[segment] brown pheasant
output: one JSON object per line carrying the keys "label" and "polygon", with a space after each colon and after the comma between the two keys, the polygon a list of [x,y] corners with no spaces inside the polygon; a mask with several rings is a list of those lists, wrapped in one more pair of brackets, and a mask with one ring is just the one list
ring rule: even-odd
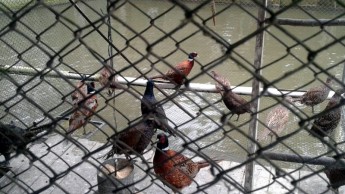
{"label": "brown pheasant", "polygon": [[230,83],[227,79],[214,71],[210,72],[212,73],[213,77],[216,82],[216,87],[217,91],[221,93],[223,101],[227,108],[231,111],[231,115],[229,119],[235,114],[239,115],[238,116],[236,121],[240,120],[239,119],[240,114],[248,113],[252,113],[251,109],[250,108],[250,104],[243,98],[237,94],[232,92],[231,88]]}
{"label": "brown pheasant", "polygon": [[177,190],[181,191],[184,188],[188,186],[192,183],[194,177],[196,176],[200,169],[209,166],[209,163],[205,161],[198,162],[194,162],[187,157],[173,150],[170,150],[168,146],[169,146],[168,137],[164,134],[158,134],[157,136],[158,140],[157,147],[154,157],[153,161],[153,165],[154,171],[158,177],[162,180],[163,183],[173,187]]}
{"label": "brown pheasant", "polygon": [[345,185],[345,168],[338,166],[339,167],[335,167],[332,165],[327,167],[324,172],[329,180],[331,188],[337,191],[334,193],[339,193],[338,190],[338,188],[344,185]]}
{"label": "brown pheasant", "polygon": [[324,113],[321,113],[319,117],[316,118],[312,125],[311,132],[311,134],[317,137],[324,137],[330,134],[338,125],[340,121],[341,117],[341,107],[335,107],[340,104],[341,99],[343,99],[342,95],[345,91],[344,89],[338,89],[332,97],[328,103],[324,111]]}
{"label": "brown pheasant", "polygon": [[299,98],[298,98],[293,101],[300,101],[301,103],[312,107],[312,111],[314,114],[314,106],[321,103],[326,100],[327,97],[331,89],[332,78],[330,77],[328,77],[326,81],[326,84],[324,84],[320,86],[311,88]]}
{"label": "brown pheasant", "polygon": [[292,98],[290,96],[286,96],[282,101],[286,103],[284,105],[280,104],[273,109],[269,112],[266,118],[266,127],[260,134],[257,141],[261,141],[265,139],[269,136],[270,136],[272,143],[272,140],[273,136],[278,135],[284,130],[289,119],[290,110],[287,108],[288,104],[292,102]]}

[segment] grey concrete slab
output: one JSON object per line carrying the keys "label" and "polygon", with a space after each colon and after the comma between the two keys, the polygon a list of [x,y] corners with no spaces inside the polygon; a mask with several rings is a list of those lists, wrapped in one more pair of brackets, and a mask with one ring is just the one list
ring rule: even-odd
{"label": "grey concrete slab", "polygon": [[[0,179],[1,192],[6,193],[30,193],[42,189],[42,193],[48,194],[69,193],[97,193],[97,178],[98,166],[104,161],[103,157],[110,148],[101,151],[89,157],[84,156],[103,145],[98,142],[91,141],[84,139],[77,139],[79,146],[69,142],[67,146],[62,142],[63,138],[57,134],[51,134],[44,142],[34,143],[29,147],[30,151],[39,159],[31,163],[29,158],[21,154],[11,160],[12,170],[5,176]],[[290,175],[279,178],[273,180],[270,175],[274,171],[269,167],[264,167],[256,164],[254,174],[254,182],[255,194],[282,193],[331,193],[327,187],[327,180],[324,173],[315,174],[311,171],[304,170],[294,172],[294,169],[283,169]],[[208,193],[217,194],[223,193],[240,194],[244,183],[244,167],[240,163],[229,161],[221,161],[219,166],[225,173],[220,176],[213,176],[209,168],[201,169],[194,182],[188,187],[183,189],[183,193]],[[155,177],[152,167],[152,160],[153,150],[149,150],[143,155],[149,163],[143,163],[138,157],[135,164],[136,170],[134,181],[136,181],[135,188],[138,193],[172,193],[172,190]],[[296,186],[291,182],[295,180],[301,180]],[[340,193],[345,193],[345,189],[340,187]],[[196,157],[192,160],[200,160],[200,158]],[[199,188],[203,188],[201,192]],[[302,177],[309,177],[305,179]]]}

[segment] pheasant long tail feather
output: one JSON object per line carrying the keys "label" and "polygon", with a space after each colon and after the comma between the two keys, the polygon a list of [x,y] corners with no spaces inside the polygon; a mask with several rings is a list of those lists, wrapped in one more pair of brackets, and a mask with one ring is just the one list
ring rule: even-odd
{"label": "pheasant long tail feather", "polygon": [[293,97],[292,102],[300,102],[302,99],[302,97],[296,97],[298,98],[294,98]]}
{"label": "pheasant long tail feather", "polygon": [[165,79],[165,76],[163,75],[158,75],[150,77],[150,79],[157,79],[162,78],[160,79]]}
{"label": "pheasant long tail feather", "polygon": [[25,135],[25,136],[30,137],[32,137],[44,131],[49,131],[54,129],[56,125],[56,123],[47,123],[49,124],[45,124],[40,126],[36,126],[33,128],[28,129],[28,130]]}
{"label": "pheasant long tail feather", "polygon": [[199,169],[206,167],[210,165],[207,161],[201,161],[197,162]]}
{"label": "pheasant long tail feather", "polygon": [[[199,164],[198,165],[199,169],[210,166],[210,163],[207,161],[200,161],[195,163]],[[222,161],[223,160],[216,160],[212,159],[213,162],[218,163]]]}

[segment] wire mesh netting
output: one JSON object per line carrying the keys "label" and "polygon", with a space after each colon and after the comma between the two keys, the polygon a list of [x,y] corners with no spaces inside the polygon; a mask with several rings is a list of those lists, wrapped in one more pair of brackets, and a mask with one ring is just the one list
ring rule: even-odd
{"label": "wire mesh netting", "polygon": [[225,0],[191,1],[132,0],[128,1],[101,0],[75,1],[71,0],[19,1],[2,0],[0,4],[1,75],[0,79],[1,97],[0,111],[1,192],[8,193],[168,193],[174,192],[197,193],[319,193],[345,192],[341,186],[345,183],[344,160],[344,137],[342,115],[344,47],[344,2],[320,0],[290,1],[286,0],[230,1]]}

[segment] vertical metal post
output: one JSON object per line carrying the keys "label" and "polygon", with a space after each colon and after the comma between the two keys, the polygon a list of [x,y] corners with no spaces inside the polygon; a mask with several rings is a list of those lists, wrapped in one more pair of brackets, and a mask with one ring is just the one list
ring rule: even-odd
{"label": "vertical metal post", "polygon": [[[111,16],[110,10],[111,0],[107,0],[107,11],[108,17],[107,15],[108,31],[108,38],[109,42],[113,43],[112,42],[111,27],[111,19],[110,14]],[[108,46],[108,54],[110,58],[110,63],[111,67],[114,67],[113,60],[113,49],[110,43]]]}
{"label": "vertical metal post", "polygon": [[[344,137],[343,137],[345,141],[345,132],[344,134],[345,130],[345,112],[343,106],[341,107],[342,111],[342,114],[341,114],[343,118],[340,120],[342,121],[341,124],[341,128],[343,131]],[[342,83],[345,85],[345,61],[343,67]],[[343,87],[342,85],[341,87]]]}
{"label": "vertical metal post", "polygon": [[[262,60],[264,41],[264,32],[260,32],[256,37],[256,45],[255,50],[254,63],[255,73],[261,74],[261,69],[260,71]],[[253,183],[254,165],[254,161],[246,164],[245,178],[244,187],[246,193],[250,193],[252,191]],[[252,85],[252,110],[255,114],[259,108],[259,95],[260,83],[258,79],[254,79]],[[254,114],[250,122],[248,135],[254,139],[256,139],[257,131],[258,119],[258,115]],[[259,7],[258,14],[258,21],[257,28],[259,29],[264,26],[265,12],[264,8]],[[247,149],[249,154],[256,152],[256,146],[255,142],[248,141]],[[260,0],[259,3],[265,7],[267,7],[267,0]],[[251,157],[253,156],[248,156]]]}

